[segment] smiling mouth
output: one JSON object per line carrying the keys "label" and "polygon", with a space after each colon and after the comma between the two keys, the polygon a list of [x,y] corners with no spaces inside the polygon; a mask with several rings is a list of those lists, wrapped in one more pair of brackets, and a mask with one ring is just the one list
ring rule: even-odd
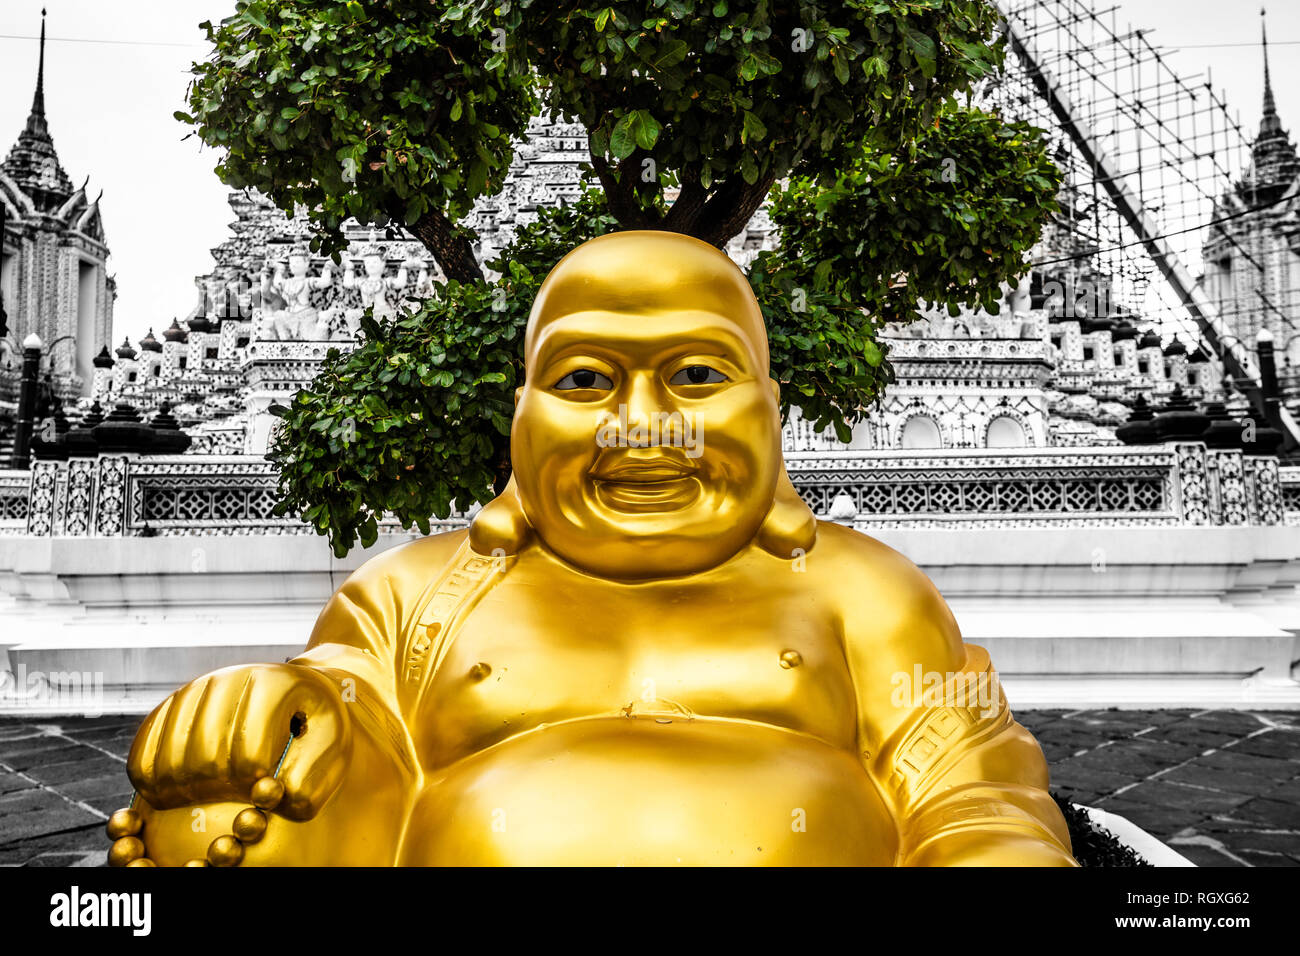
{"label": "smiling mouth", "polygon": [[695,469],[673,457],[634,455],[621,456],[615,461],[601,462],[591,473],[597,499],[608,508],[625,513],[660,513],[680,510],[695,502],[702,492],[701,484],[695,476]]}
{"label": "smiling mouth", "polygon": [[607,480],[596,479],[594,483],[597,500],[613,510],[626,513],[662,513],[680,510],[689,506],[699,498],[701,491],[700,483],[693,477],[647,481]]}

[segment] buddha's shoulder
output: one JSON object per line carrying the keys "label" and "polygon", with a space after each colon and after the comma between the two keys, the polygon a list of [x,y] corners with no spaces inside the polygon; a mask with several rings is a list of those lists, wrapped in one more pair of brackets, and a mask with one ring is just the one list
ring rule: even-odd
{"label": "buddha's shoulder", "polygon": [[886,590],[905,601],[924,600],[937,595],[935,587],[925,573],[903,554],[875,538],[831,522],[819,521],[815,547],[808,553],[807,569],[823,580],[844,585],[846,596],[862,592],[865,584],[867,591]]}
{"label": "buddha's shoulder", "polygon": [[906,634],[910,644],[928,644],[940,656],[960,653],[961,637],[956,621],[936,586],[922,570],[903,554],[868,535],[828,522],[819,522],[816,545],[808,555],[807,566],[818,588],[839,613],[846,635],[890,640]]}
{"label": "buddha's shoulder", "polygon": [[423,590],[431,580],[439,576],[453,560],[467,539],[468,530],[459,530],[422,537],[390,548],[368,559],[350,575],[345,587],[380,588],[388,590],[397,596]]}

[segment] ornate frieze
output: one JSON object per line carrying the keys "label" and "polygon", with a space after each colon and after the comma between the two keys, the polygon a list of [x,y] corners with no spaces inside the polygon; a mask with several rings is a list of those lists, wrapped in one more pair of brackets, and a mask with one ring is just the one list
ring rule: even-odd
{"label": "ornate frieze", "polygon": [[58,463],[51,461],[38,461],[32,464],[27,519],[27,534],[34,536],[48,536],[53,534],[56,510],[55,506],[58,478]]}
{"label": "ornate frieze", "polygon": [[1241,525],[1248,523],[1248,510],[1249,506],[1243,457],[1240,451],[1230,450],[1210,451],[1211,507],[1212,524]]}
{"label": "ornate frieze", "polygon": [[108,536],[121,535],[125,529],[126,482],[129,460],[125,455],[103,455],[98,460],[93,528],[97,535]]}
{"label": "ornate frieze", "polygon": [[1284,515],[1283,495],[1278,460],[1272,457],[1250,456],[1247,460],[1251,478],[1250,484],[1253,500],[1254,512],[1258,523],[1265,525],[1275,525],[1283,523]]}
{"label": "ornate frieze", "polygon": [[93,526],[93,510],[95,499],[96,480],[98,469],[96,459],[70,459],[67,465],[67,473],[64,496],[65,503],[63,512],[64,534],[71,536],[83,536],[89,534]]}
{"label": "ornate frieze", "polygon": [[1177,459],[1177,482],[1179,507],[1184,524],[1203,525],[1211,523],[1210,506],[1210,495],[1206,463],[1206,447],[1199,444],[1179,444],[1174,446]]}

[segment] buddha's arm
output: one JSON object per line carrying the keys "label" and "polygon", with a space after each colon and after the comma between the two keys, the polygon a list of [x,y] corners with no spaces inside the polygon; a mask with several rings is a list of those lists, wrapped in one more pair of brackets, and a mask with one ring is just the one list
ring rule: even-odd
{"label": "buddha's arm", "polygon": [[369,745],[388,753],[405,776],[413,781],[419,774],[412,741],[402,717],[396,696],[395,663],[397,653],[395,643],[402,627],[400,600],[396,599],[393,582],[381,573],[367,573],[368,567],[351,577],[331,599],[319,617],[305,651],[290,662],[325,674],[336,686],[355,727]]}
{"label": "buddha's arm", "polygon": [[1064,820],[1049,794],[1047,763],[1032,736],[1012,718],[985,650],[963,644],[956,622],[932,583],[908,561],[873,541],[878,550],[867,585],[852,592],[842,624],[858,705],[860,747],[867,766],[895,807],[900,831],[901,865],[1074,865]]}
{"label": "buddha's arm", "polygon": [[[287,793],[263,840],[247,849],[246,862],[253,865],[390,864],[395,857],[405,820],[421,778],[412,742],[395,700],[394,649],[403,625],[404,602],[419,592],[428,570],[421,558],[437,558],[446,545],[428,540],[381,555],[356,572],[331,599],[317,621],[307,649],[289,664],[253,665],[210,674],[172,696],[144,723],[131,754],[128,770],[145,800],[145,839],[151,857],[164,866],[203,856],[215,833],[228,832],[233,814],[247,805],[252,783],[272,770],[288,736],[290,712],[302,711],[307,719],[305,737],[291,745],[281,773]],[[206,827],[195,830],[195,808],[206,813]]]}

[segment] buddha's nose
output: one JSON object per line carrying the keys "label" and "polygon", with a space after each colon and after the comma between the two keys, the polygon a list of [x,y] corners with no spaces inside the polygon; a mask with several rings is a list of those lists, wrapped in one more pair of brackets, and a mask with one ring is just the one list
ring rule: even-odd
{"label": "buddha's nose", "polygon": [[626,420],[629,431],[629,447],[650,447],[662,441],[659,427],[669,410],[664,407],[663,396],[653,373],[648,371],[637,371],[628,376],[626,400]]}

